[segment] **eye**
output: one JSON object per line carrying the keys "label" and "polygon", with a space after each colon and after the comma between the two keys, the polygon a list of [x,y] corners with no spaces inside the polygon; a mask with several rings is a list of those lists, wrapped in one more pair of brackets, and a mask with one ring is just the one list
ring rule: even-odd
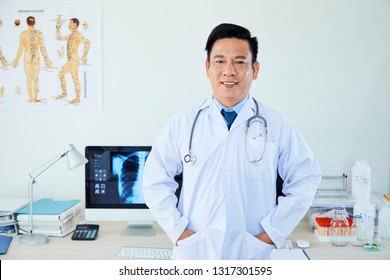
{"label": "eye", "polygon": [[247,62],[243,61],[239,60],[239,61],[234,62],[239,65],[242,65],[246,63]]}
{"label": "eye", "polygon": [[222,64],[225,62],[222,60],[216,60],[215,63],[218,64]]}

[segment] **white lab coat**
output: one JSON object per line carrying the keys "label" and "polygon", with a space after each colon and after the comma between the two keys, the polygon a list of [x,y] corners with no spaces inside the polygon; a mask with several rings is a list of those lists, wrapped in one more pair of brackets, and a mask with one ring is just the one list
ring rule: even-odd
{"label": "white lab coat", "polygon": [[[268,138],[265,155],[259,163],[250,163],[245,150],[245,131],[247,119],[254,115],[256,109],[253,99],[249,98],[241,110],[229,131],[211,96],[202,105],[181,111],[171,118],[154,142],[145,167],[143,182],[143,190],[146,202],[153,215],[175,245],[173,255],[173,259],[269,259],[272,248],[279,247],[303,217],[311,204],[321,178],[319,165],[314,155],[291,121],[279,113],[259,103],[259,113],[268,121]],[[192,150],[196,157],[195,165],[188,166],[182,159],[188,152],[191,129],[198,109],[202,110],[194,128]],[[275,183],[278,170],[285,183],[283,189],[285,197],[279,197],[277,204]],[[177,185],[173,177],[183,171],[183,183],[178,207],[175,192]],[[267,231],[275,246],[260,241],[254,235]],[[176,241],[186,227],[196,233],[182,241]]]}

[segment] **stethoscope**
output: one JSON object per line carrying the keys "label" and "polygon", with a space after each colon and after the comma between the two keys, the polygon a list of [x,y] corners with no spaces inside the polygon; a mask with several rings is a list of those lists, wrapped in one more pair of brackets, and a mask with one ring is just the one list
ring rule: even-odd
{"label": "stethoscope", "polygon": [[[264,130],[262,134],[260,131],[259,135],[252,137],[252,139],[257,140],[261,139],[264,143],[263,150],[259,159],[254,159],[249,157],[247,147],[247,141],[245,141],[245,149],[247,157],[249,162],[254,163],[261,161],[264,155],[265,151],[265,146],[267,142],[267,137],[268,133],[267,128],[267,122],[264,117],[259,115],[259,108],[258,103],[255,98],[253,98],[256,108],[256,114],[251,117],[247,120],[246,126],[245,137],[247,140],[248,131],[253,123],[260,123],[263,127]],[[184,162],[189,165],[193,165],[195,163],[196,159],[195,155],[192,151],[192,144],[194,129],[198,118],[202,109],[200,109],[197,113],[192,126],[189,143],[188,153],[184,157]]]}

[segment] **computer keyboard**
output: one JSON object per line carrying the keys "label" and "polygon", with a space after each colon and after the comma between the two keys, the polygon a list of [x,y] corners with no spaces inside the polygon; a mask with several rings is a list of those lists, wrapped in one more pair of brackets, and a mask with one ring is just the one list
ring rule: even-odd
{"label": "computer keyboard", "polygon": [[125,246],[123,246],[119,251],[116,256],[121,258],[136,259],[171,259],[172,257],[172,248],[165,248],[147,247]]}

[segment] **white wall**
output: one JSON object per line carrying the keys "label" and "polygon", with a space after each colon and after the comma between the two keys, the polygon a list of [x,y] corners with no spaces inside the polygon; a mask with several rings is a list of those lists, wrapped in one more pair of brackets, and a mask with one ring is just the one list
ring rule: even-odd
{"label": "white wall", "polygon": [[[241,0],[200,0],[196,1],[164,0],[134,1],[102,0],[103,14],[102,26],[103,112],[0,112],[0,195],[27,196],[27,174],[60,152],[70,142],[81,150],[88,145],[149,145],[170,116],[183,106],[203,101],[211,92],[204,70],[204,45],[211,28],[222,22],[234,22],[247,27],[259,38],[261,70],[260,77],[253,85],[252,92],[255,97],[281,111],[294,120],[319,158],[324,175],[349,174],[355,159],[367,159],[372,169],[373,191],[389,194],[390,146],[390,2],[386,0],[299,0],[291,1]],[[35,192],[37,197],[72,198],[84,198],[84,169],[67,172],[65,161],[58,163],[38,179]],[[0,4],[27,3],[19,0],[0,0]],[[38,3],[55,3],[55,1],[34,1]],[[73,0],[69,3],[86,2]]]}

